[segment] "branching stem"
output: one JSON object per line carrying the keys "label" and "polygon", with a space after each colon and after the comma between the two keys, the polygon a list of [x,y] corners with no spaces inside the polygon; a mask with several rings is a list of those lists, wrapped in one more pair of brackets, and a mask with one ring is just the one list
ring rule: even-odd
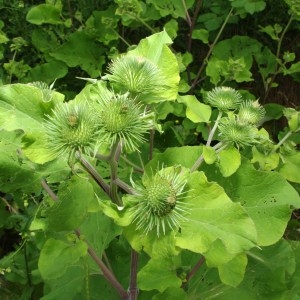
{"label": "branching stem", "polygon": [[272,148],[271,154],[276,152],[279,147],[294,133],[300,130],[300,126],[296,131],[290,131],[286,133],[286,134],[273,149]]}
{"label": "branching stem", "polygon": [[212,140],[216,130],[217,130],[218,125],[221,118],[223,114],[222,111],[219,111],[217,118],[211,131],[210,131],[206,145],[206,146],[210,146]]}
{"label": "branching stem", "polygon": [[110,195],[110,188],[109,186],[101,176],[89,162],[83,157],[81,155],[78,151],[77,153],[76,151],[75,156],[80,162],[86,170],[98,184],[104,191],[107,195]]}
{"label": "branching stem", "polygon": [[[264,100],[266,100],[269,94],[270,90],[271,87],[276,78],[276,77],[280,72],[280,71],[278,67],[279,63],[278,62],[280,58],[281,48],[284,37],[290,25],[294,19],[293,15],[292,14],[282,33],[278,41],[278,43],[276,53],[276,61],[275,72],[268,83],[266,83],[265,89],[265,93]],[[265,82],[264,78],[263,81]]]}
{"label": "branching stem", "polygon": [[213,50],[221,35],[233,12],[233,8],[231,8],[222,25],[213,43],[210,45],[209,50],[206,56],[203,60],[203,62],[191,86],[190,91],[194,90],[195,86],[198,84],[199,80],[200,77],[207,63],[208,59],[210,56]]}
{"label": "branching stem", "polygon": [[192,278],[203,264],[205,262],[205,258],[206,257],[202,256],[190,272],[187,274],[185,283],[183,284],[186,285],[188,281]]}
{"label": "branching stem", "polygon": [[[104,263],[98,256],[94,249],[89,245],[88,241],[84,240],[85,242],[88,246],[88,253],[95,262],[98,265],[107,281],[111,284],[114,289],[118,292],[122,299],[126,300],[128,299],[128,295],[126,291],[119,282],[116,278],[112,272]],[[57,195],[53,192],[45,180],[41,181],[42,186],[49,195],[54,201],[57,201],[58,199]],[[75,229],[74,232],[77,236],[79,238],[81,238],[79,229]]]}

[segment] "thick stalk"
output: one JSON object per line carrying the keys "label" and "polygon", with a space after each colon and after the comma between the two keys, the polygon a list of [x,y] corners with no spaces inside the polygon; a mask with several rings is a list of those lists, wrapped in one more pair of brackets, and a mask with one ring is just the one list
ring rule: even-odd
{"label": "thick stalk", "polygon": [[110,188],[109,186],[101,176],[95,169],[86,159],[81,156],[79,152],[77,152],[76,151],[75,156],[80,162],[86,170],[98,184],[104,191],[108,196],[110,193]]}
{"label": "thick stalk", "polygon": [[137,193],[134,188],[133,188],[129,185],[121,180],[122,179],[116,178],[113,183],[115,184],[123,190],[129,194],[133,195],[137,195]]}
{"label": "thick stalk", "polygon": [[182,287],[186,287],[185,286],[188,282],[196,273],[203,264],[205,262],[205,258],[203,255],[200,259],[189,273],[187,274],[185,282],[182,285]]}
{"label": "thick stalk", "polygon": [[[187,18],[187,22],[189,26],[189,31],[187,45],[187,49],[190,54],[192,50],[192,36],[194,28],[195,27],[202,3],[202,0],[198,0],[196,6],[192,19],[190,16],[187,10],[185,0],[182,0],[186,13]],[[189,65],[187,68],[188,81],[190,85],[191,84],[190,67]]]}
{"label": "thick stalk", "polygon": [[[122,299],[126,300],[128,299],[128,295],[126,291],[118,281],[115,277],[111,271],[98,256],[93,248],[89,245],[88,241],[84,240],[85,242],[88,246],[88,253],[95,262],[99,267],[101,270],[103,275],[106,279],[119,294],[120,295]],[[45,180],[41,181],[42,186],[53,200],[57,202],[58,198],[48,185]],[[79,238],[81,238],[79,229],[75,229],[74,232],[77,236]]]}
{"label": "thick stalk", "polygon": [[[208,137],[207,141],[206,146],[210,146],[212,140],[215,133],[217,129],[217,127],[221,118],[223,114],[222,111],[219,111],[219,113],[214,125]],[[201,154],[192,167],[191,166],[190,172],[193,172],[199,168],[202,163],[204,159],[203,160],[203,155]],[[217,147],[221,146],[219,142],[217,145],[215,145],[214,149],[217,150]]]}
{"label": "thick stalk", "polygon": [[127,163],[128,165],[132,166],[135,172],[142,173],[143,175],[144,171],[143,168],[135,164],[125,157],[125,156],[121,156],[121,159]]}
{"label": "thick stalk", "polygon": [[222,111],[219,111],[217,118],[211,131],[210,131],[206,145],[206,146],[210,146],[212,140],[216,130],[217,130],[218,125],[221,118],[223,114]]}
{"label": "thick stalk", "polygon": [[120,198],[118,192],[118,186],[115,182],[115,181],[118,177],[117,170],[118,172],[118,162],[120,157],[121,151],[121,142],[117,141],[113,146],[111,152],[109,163],[111,172],[110,177],[110,192],[109,194],[113,202],[119,206],[123,206],[122,200]]}
{"label": "thick stalk", "polygon": [[139,291],[137,287],[137,275],[138,257],[138,253],[134,250],[132,248],[131,255],[131,269],[130,276],[129,295],[129,300],[136,300],[138,295]]}

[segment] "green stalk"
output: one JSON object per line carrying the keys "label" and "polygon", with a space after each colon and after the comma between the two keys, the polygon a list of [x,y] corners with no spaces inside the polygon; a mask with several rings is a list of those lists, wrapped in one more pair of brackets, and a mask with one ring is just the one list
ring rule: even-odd
{"label": "green stalk", "polygon": [[[221,112],[220,110],[219,113],[214,125],[211,131],[210,132],[206,145],[206,146],[210,146],[212,140],[215,133],[217,129],[217,127],[221,118],[223,114],[222,110]],[[204,160],[203,155],[202,153],[191,168],[190,171],[191,172],[193,172],[199,168],[203,161]],[[220,147],[222,146],[222,142],[220,142],[213,147],[216,150]],[[227,146],[226,144],[225,147]]]}
{"label": "green stalk", "polygon": [[122,142],[118,141],[113,145],[111,152],[109,161],[111,173],[110,176],[110,190],[109,194],[111,198],[112,201],[119,206],[123,206],[123,204],[118,193],[118,186],[115,182],[116,179],[117,181],[118,175],[117,173],[118,169],[118,162],[120,157],[121,151],[121,143]]}
{"label": "green stalk", "polygon": [[281,145],[294,133],[300,130],[300,126],[298,129],[294,131],[290,131],[286,133],[286,134],[273,149],[270,154],[272,154],[276,152],[278,148],[280,148]]}
{"label": "green stalk", "polygon": [[218,125],[221,118],[223,114],[223,112],[221,111],[219,111],[217,118],[213,127],[209,134],[208,140],[207,141],[206,146],[210,146],[212,140],[216,130],[217,130]]}
{"label": "green stalk", "polygon": [[[264,100],[265,99],[267,98],[272,84],[275,80],[276,76],[280,73],[278,69],[278,62],[281,50],[282,43],[285,35],[292,21],[294,20],[293,16],[292,14],[282,33],[278,41],[278,43],[276,53],[276,63],[275,72],[272,77],[269,83],[266,83]],[[265,82],[264,78],[263,81]]]}
{"label": "green stalk", "polygon": [[76,160],[77,158],[86,170],[98,184],[104,191],[107,195],[110,195],[110,188],[109,186],[101,176],[95,169],[87,160],[83,158],[79,152],[76,152],[75,154]]}
{"label": "green stalk", "polygon": [[[120,298],[126,300],[128,299],[128,295],[126,291],[119,282],[116,278],[112,272],[97,255],[95,250],[89,245],[88,241],[84,240],[88,247],[88,253],[90,256],[95,262],[99,267],[101,269],[102,273],[105,278],[119,294],[122,297]],[[57,195],[53,192],[45,180],[41,181],[42,186],[46,191],[52,199],[53,201],[57,201],[58,199]],[[74,232],[79,239],[82,239],[79,229],[75,229]],[[23,246],[25,242],[26,241],[21,245]]]}
{"label": "green stalk", "polygon": [[213,50],[221,35],[233,12],[233,8],[231,8],[222,25],[212,45],[210,45],[209,50],[206,56],[203,60],[203,62],[191,86],[190,91],[193,90],[198,83],[200,77],[207,63],[208,59],[210,56]]}
{"label": "green stalk", "polygon": [[135,164],[128,159],[124,156],[121,156],[122,161],[123,160],[129,165],[133,167],[134,171],[141,173],[144,173],[144,169],[141,167]]}
{"label": "green stalk", "polygon": [[134,188],[133,188],[126,183],[121,180],[122,179],[117,178],[112,182],[116,185],[122,189],[129,194],[133,195],[137,195],[137,193]]}

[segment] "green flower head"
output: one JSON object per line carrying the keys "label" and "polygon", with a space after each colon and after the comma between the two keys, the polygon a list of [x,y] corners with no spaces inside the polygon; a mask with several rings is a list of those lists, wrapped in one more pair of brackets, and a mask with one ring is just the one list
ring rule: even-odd
{"label": "green flower head", "polygon": [[241,103],[238,114],[238,118],[241,123],[247,123],[257,125],[263,118],[265,114],[265,110],[264,109],[258,102],[259,101],[253,101],[249,100]]}
{"label": "green flower head", "polygon": [[111,145],[115,144],[119,140],[127,151],[133,151],[137,150],[140,144],[146,141],[144,136],[154,125],[153,118],[153,114],[150,113],[127,94],[115,94],[108,90],[99,95],[98,108],[99,106],[99,124],[101,128],[101,134],[103,141],[107,142]]}
{"label": "green flower head", "polygon": [[185,176],[177,171],[174,167],[170,168],[163,168],[150,178],[145,181],[143,187],[137,187],[138,195],[136,195],[137,204],[131,208],[133,216],[133,221],[136,225],[137,229],[141,229],[146,235],[156,227],[157,236],[164,234],[169,230],[175,231],[179,229],[181,223],[187,220],[188,209],[187,205],[184,201],[184,188],[186,184]]}
{"label": "green flower head", "polygon": [[145,57],[132,55],[124,55],[112,61],[108,68],[109,74],[103,77],[116,85],[120,89],[124,92],[128,91],[134,95],[137,95],[143,93],[152,93],[161,90],[164,80],[160,70],[155,64]]}
{"label": "green flower head", "polygon": [[218,127],[220,139],[224,142],[236,144],[238,146],[248,146],[257,143],[259,138],[257,129],[254,125],[250,124],[240,123],[236,118],[232,117],[222,118]]}
{"label": "green flower head", "polygon": [[72,156],[77,151],[84,153],[90,153],[95,152],[99,145],[99,132],[96,119],[92,110],[88,107],[86,103],[77,103],[71,100],[71,102],[59,104],[55,108],[52,115],[48,117],[44,124],[46,135],[47,148],[58,156],[67,153]]}
{"label": "green flower head", "polygon": [[206,98],[209,104],[214,107],[218,108],[221,111],[225,111],[237,109],[242,99],[242,97],[240,93],[232,88],[228,87],[217,87],[212,90],[212,91],[208,92]]}

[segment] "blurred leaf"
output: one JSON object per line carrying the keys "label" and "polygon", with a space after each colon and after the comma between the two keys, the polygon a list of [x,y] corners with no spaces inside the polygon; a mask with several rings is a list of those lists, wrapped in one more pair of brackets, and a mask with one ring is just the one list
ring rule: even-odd
{"label": "blurred leaf", "polygon": [[26,19],[29,22],[36,25],[47,24],[61,24],[63,23],[60,16],[61,16],[61,10],[57,7],[51,4],[41,4],[36,6],[35,6],[30,9],[27,14]]}
{"label": "blurred leaf", "polygon": [[[77,263],[79,259],[87,254],[87,246],[85,242],[78,240],[75,242],[66,242],[61,240],[57,240],[53,238],[49,238],[46,242],[43,247],[39,259],[38,266],[42,276],[45,280],[57,278],[66,272],[69,267]],[[49,263],[54,262],[56,263]]]}
{"label": "blurred leaf", "polygon": [[175,288],[179,288],[181,285],[181,280],[177,277],[176,272],[176,266],[172,260],[172,259],[165,258],[163,259],[151,259],[138,273],[137,282],[138,280],[138,285],[141,290],[151,290],[155,289],[161,292],[171,287]]}
{"label": "blurred leaf", "polygon": [[210,164],[214,163],[217,159],[217,155],[213,147],[209,146],[203,146],[203,157],[204,161],[208,164]]}
{"label": "blurred leaf", "polygon": [[208,42],[209,32],[205,29],[195,29],[192,34],[192,38],[195,39],[201,40],[204,44],[207,44]]}
{"label": "blurred leaf", "polygon": [[48,230],[53,231],[58,231],[73,230],[79,227],[83,222],[87,216],[88,207],[89,203],[94,197],[94,192],[93,188],[91,184],[87,179],[76,176],[73,176],[68,182],[67,184],[61,184],[58,193],[58,200],[49,208],[47,212],[48,218]]}
{"label": "blurred leaf", "polygon": [[285,155],[284,157],[284,161],[282,167],[279,168],[279,173],[281,174],[289,181],[297,183],[300,183],[300,171],[299,173],[300,167],[300,152],[297,152],[297,153],[290,155]]}
{"label": "blurred leaf", "polygon": [[226,148],[219,153],[218,154],[219,161],[218,162],[219,167],[221,172],[224,177],[226,177],[230,176],[235,173],[240,166],[241,164],[241,157],[240,153],[236,148],[232,146],[233,147]]}
{"label": "blurred leaf", "polygon": [[178,96],[177,101],[180,103],[184,103],[187,107],[186,111],[186,115],[188,119],[195,123],[204,122],[208,122],[210,118],[211,114],[211,107],[198,101],[196,97],[191,95],[188,95],[184,96]]}
{"label": "blurred leaf", "polygon": [[96,43],[94,39],[90,37],[83,31],[78,31],[69,35],[68,41],[54,51],[51,52],[50,55],[58,60],[60,60],[67,64],[70,67],[74,67],[79,66],[83,70],[87,72],[91,77],[99,77],[103,65],[105,61],[103,49]]}

